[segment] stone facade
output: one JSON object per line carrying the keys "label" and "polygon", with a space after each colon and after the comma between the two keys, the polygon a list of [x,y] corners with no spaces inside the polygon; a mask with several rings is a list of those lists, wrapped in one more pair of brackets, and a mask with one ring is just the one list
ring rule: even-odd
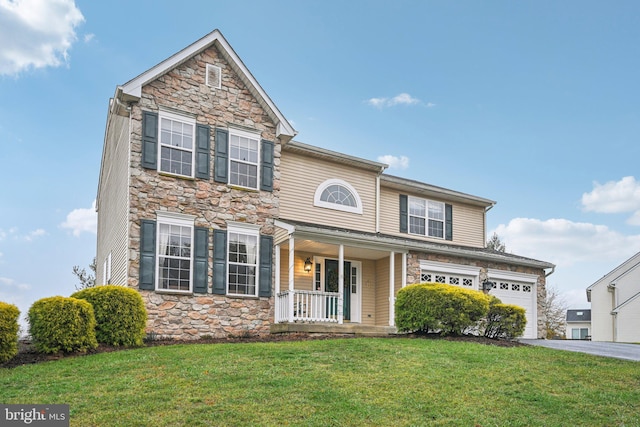
{"label": "stone facade", "polygon": [[[223,58],[214,45],[143,87],[140,102],[131,106],[131,147],[129,201],[129,257],[128,286],[138,290],[140,242],[140,219],[155,220],[157,211],[195,215],[195,226],[226,230],[228,221],[258,225],[262,235],[274,235],[273,220],[278,216],[280,163],[280,145],[275,135],[274,123],[229,64]],[[195,116],[197,123],[211,126],[211,146],[213,151],[215,127],[239,126],[259,132],[261,137],[274,142],[274,180],[272,192],[243,189],[214,182],[213,177],[207,180],[176,177],[141,167],[142,146],[141,142],[142,110],[157,111],[161,108]],[[273,318],[273,298],[233,298],[216,295],[191,295],[141,291],[149,314],[148,331],[157,335],[178,339],[193,339],[203,335],[219,337],[244,333],[259,334],[267,333]],[[205,85],[206,63],[216,65],[222,69],[222,88],[215,89]],[[211,289],[213,242],[213,233],[209,233],[209,293]]]}

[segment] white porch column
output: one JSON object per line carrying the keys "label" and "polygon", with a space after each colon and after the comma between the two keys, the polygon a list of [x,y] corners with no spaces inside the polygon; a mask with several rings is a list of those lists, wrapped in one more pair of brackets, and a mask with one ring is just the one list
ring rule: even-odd
{"label": "white porch column", "polygon": [[344,245],[340,244],[339,248],[338,265],[338,290],[339,294],[338,301],[338,323],[343,325],[344,311],[343,313],[344,290]]}
{"label": "white porch column", "polygon": [[288,298],[288,314],[289,322],[294,322],[294,284],[295,268],[294,270],[295,262],[295,240],[292,234],[289,237],[289,247],[288,280],[288,287],[289,291]]}
{"label": "white porch column", "polygon": [[278,243],[275,247],[275,264],[276,268],[275,273],[275,299],[274,297],[275,305],[275,323],[279,323],[280,315],[281,315],[280,310],[279,298],[280,288],[280,278],[281,256],[281,248]]}
{"label": "white porch column", "polygon": [[407,284],[407,253],[402,252],[402,287],[404,288]]}
{"label": "white porch column", "polygon": [[394,305],[395,299],[394,291],[395,285],[395,252],[390,252],[389,273],[389,326],[395,326],[395,309]]}

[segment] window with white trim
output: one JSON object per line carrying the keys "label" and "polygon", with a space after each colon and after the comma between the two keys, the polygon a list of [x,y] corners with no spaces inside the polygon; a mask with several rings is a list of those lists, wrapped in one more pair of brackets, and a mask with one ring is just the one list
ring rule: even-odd
{"label": "window with white trim", "polygon": [[431,237],[444,238],[445,220],[445,203],[439,202],[413,197],[409,197],[408,201],[409,205],[409,233],[414,234]]}
{"label": "window with white trim", "polygon": [[112,252],[109,252],[109,253],[103,264],[103,284],[110,284],[111,282],[111,262]]}
{"label": "window with white trim", "polygon": [[176,216],[163,216],[158,213],[157,230],[157,278],[156,289],[161,290],[183,292],[191,292],[192,286],[192,248],[194,223],[193,219],[183,219]]}
{"label": "window with white trim", "polygon": [[339,179],[329,179],[320,184],[317,188],[314,197],[314,206],[322,207],[326,208],[354,213],[362,214],[362,203],[358,193],[351,185],[344,181]]}
{"label": "window with white trim", "polygon": [[259,177],[260,142],[259,135],[231,128],[229,130],[229,184],[254,189],[258,189]]}
{"label": "window with white trim", "polygon": [[193,177],[194,167],[194,150],[195,128],[195,119],[170,113],[163,111],[159,112],[160,129],[159,148],[159,171],[182,176]]}
{"label": "window with white trim", "polygon": [[228,275],[227,293],[233,295],[258,296],[258,282],[257,277],[258,273],[259,235],[259,228],[253,229],[242,227],[235,227],[229,226],[228,231],[228,245],[227,249]]}

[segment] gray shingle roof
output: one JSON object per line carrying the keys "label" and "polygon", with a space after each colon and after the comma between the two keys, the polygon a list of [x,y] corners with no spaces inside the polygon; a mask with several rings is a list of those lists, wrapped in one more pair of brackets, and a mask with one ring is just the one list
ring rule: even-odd
{"label": "gray shingle roof", "polygon": [[572,310],[567,310],[566,317],[566,322],[586,322],[591,321],[591,309],[570,309]]}

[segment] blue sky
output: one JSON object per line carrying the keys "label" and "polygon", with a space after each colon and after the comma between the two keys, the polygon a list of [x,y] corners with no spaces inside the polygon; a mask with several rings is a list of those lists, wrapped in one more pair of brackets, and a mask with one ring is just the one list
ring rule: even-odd
{"label": "blue sky", "polygon": [[87,267],[96,253],[95,214],[92,208],[96,194],[108,101],[118,84],[122,84],[218,27],[272,99],[297,130],[299,141],[390,164],[390,173],[498,201],[488,215],[489,234],[496,230],[510,252],[558,264],[555,273],[548,278],[573,308],[587,308],[585,288],[640,249],[640,116],[638,71],[640,67],[640,3],[633,1],[604,2],[582,1],[479,2],[385,1],[142,1],[0,0],[0,300],[17,304],[24,314],[37,298],[73,293],[77,281],[71,272],[74,265]]}

